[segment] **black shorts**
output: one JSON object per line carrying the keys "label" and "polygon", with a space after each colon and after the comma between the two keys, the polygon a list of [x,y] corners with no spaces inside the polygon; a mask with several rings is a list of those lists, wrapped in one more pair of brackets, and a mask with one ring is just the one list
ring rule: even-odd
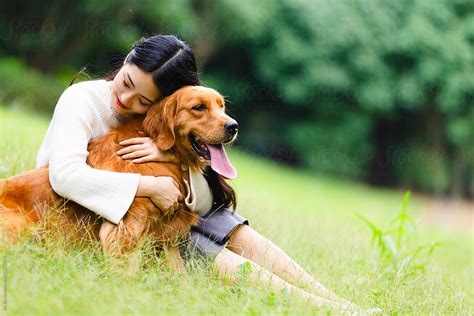
{"label": "black shorts", "polygon": [[214,258],[220,251],[226,247],[228,242],[230,233],[236,229],[240,225],[247,225],[249,224],[247,219],[226,208],[221,208],[210,212],[201,218],[198,225],[192,227],[187,240],[181,247],[181,254],[186,260],[191,258],[202,257]]}

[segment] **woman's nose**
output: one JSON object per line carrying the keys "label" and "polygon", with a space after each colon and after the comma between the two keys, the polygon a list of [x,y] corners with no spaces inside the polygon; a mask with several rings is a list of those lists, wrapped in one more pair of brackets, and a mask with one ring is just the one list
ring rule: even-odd
{"label": "woman's nose", "polygon": [[122,94],[121,98],[121,102],[128,107],[130,107],[132,102],[132,100],[134,96],[133,92],[126,92]]}

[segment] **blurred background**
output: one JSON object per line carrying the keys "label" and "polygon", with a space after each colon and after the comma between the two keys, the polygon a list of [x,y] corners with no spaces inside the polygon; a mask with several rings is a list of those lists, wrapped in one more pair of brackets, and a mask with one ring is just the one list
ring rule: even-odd
{"label": "blurred background", "polygon": [[235,146],[242,150],[302,168],[316,174],[324,174],[386,187],[409,189],[443,198],[474,199],[474,1],[438,0],[361,1],[291,0],[236,1],[230,0],[118,1],[114,0],[2,1],[0,5],[0,102],[7,107],[21,106],[50,115],[60,94],[84,66],[90,78],[102,78],[122,61],[134,42],[141,37],[160,33],[175,34],[193,47],[198,61],[203,83],[216,89],[226,96],[229,111],[240,121],[240,138]]}

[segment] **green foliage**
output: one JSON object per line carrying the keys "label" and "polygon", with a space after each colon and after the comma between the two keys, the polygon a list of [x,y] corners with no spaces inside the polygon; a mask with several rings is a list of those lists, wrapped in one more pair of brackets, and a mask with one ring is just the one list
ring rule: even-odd
{"label": "green foliage", "polygon": [[251,272],[252,268],[251,264],[249,261],[245,261],[247,262],[241,264],[239,267],[239,274],[241,278],[242,279],[244,280],[248,278],[249,275],[252,271]]}
{"label": "green foliage", "polygon": [[[241,80],[251,74],[258,84],[277,93],[265,101],[274,103],[278,107],[282,104],[289,105],[286,123],[275,120],[270,113],[267,119],[287,133],[286,145],[296,151],[298,159],[313,169],[353,177],[370,174],[370,161],[378,157],[373,154],[374,146],[386,150],[387,142],[408,143],[417,138],[426,138],[428,144],[438,143],[441,148],[429,149],[421,148],[425,160],[434,161],[439,159],[443,162],[424,165],[425,175],[436,174],[435,179],[421,179],[420,174],[401,171],[398,165],[389,166],[387,171],[393,174],[393,181],[404,179],[403,183],[413,183],[415,187],[438,193],[449,193],[454,182],[459,180],[458,171],[444,170],[454,163],[456,148],[472,147],[474,140],[474,126],[470,117],[474,107],[474,77],[473,36],[474,4],[470,2],[444,1],[400,1],[393,3],[377,1],[282,1],[275,2],[270,10],[262,12],[262,18],[258,23],[248,20],[244,27],[258,27],[262,20],[272,26],[259,33],[251,32],[245,38],[252,44],[251,49],[241,44],[241,37],[236,36],[233,44],[246,62],[243,71],[229,72]],[[404,125],[403,116],[418,116],[417,130],[379,137],[374,127],[382,120]],[[330,149],[340,154],[331,166],[326,163],[314,163],[313,157],[325,154]],[[443,117],[438,126],[443,132],[436,136],[427,132],[433,119],[431,113],[436,111]],[[351,154],[359,149],[364,153],[365,161],[357,155],[354,162],[350,163]],[[245,13],[228,6],[238,21]],[[470,165],[463,162],[458,167],[464,174],[469,172]],[[360,124],[360,117],[367,119],[362,128],[351,128]],[[238,107],[253,100],[245,99],[237,103]],[[352,124],[345,118],[350,114],[355,120]],[[345,143],[337,141],[344,132]],[[415,159],[411,164],[417,167],[421,164]],[[251,119],[243,124],[256,125]],[[469,186],[464,180],[463,187]],[[335,119],[335,113],[341,118]]]}
{"label": "green foliage", "polygon": [[371,228],[372,234],[372,238],[371,242],[372,246],[376,246],[379,252],[379,257],[384,265],[390,265],[396,273],[397,278],[402,278],[406,276],[411,275],[420,270],[427,268],[427,258],[432,254],[436,247],[440,246],[441,242],[434,242],[419,245],[415,243],[408,243],[409,234],[415,232],[415,223],[412,217],[407,213],[406,208],[410,195],[410,191],[406,191],[400,213],[391,221],[391,225],[388,229],[383,229],[379,227],[365,217],[359,214],[356,215]]}
{"label": "green foliage", "polygon": [[446,157],[423,144],[419,144],[411,146],[407,146],[401,151],[397,152],[393,163],[396,180],[405,187],[409,187],[425,189],[437,194],[442,194],[448,190],[450,182],[450,169]]}
{"label": "green foliage", "polygon": [[0,101],[5,102],[11,102],[15,100],[17,104],[39,111],[52,112],[60,95],[67,85],[50,78],[46,77],[40,73],[25,66],[20,60],[11,58],[0,59],[0,88]]}
{"label": "green foliage", "polygon": [[[372,156],[371,132],[372,123],[369,117],[363,116],[357,113],[342,113],[337,117],[323,119],[319,118],[313,121],[305,121],[290,127],[287,136],[288,142],[291,143],[298,152],[301,159],[311,168],[329,173],[338,175],[364,179],[367,177],[367,168]],[[337,130],[334,126],[338,126]]]}

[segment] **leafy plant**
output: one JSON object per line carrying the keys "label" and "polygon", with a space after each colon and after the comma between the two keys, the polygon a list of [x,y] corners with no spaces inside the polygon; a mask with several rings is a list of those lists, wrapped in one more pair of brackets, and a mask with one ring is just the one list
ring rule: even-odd
{"label": "leafy plant", "polygon": [[371,244],[379,250],[379,257],[382,261],[382,263],[391,266],[396,272],[398,278],[422,269],[426,266],[426,262],[421,262],[415,263],[416,259],[426,258],[432,254],[436,247],[440,246],[441,242],[436,242],[419,244],[415,241],[409,243],[409,233],[413,233],[416,228],[414,220],[408,213],[406,208],[411,194],[409,190],[405,194],[401,210],[390,223],[390,227],[384,229],[378,226],[361,214],[356,214],[361,220],[369,226],[372,232]]}

